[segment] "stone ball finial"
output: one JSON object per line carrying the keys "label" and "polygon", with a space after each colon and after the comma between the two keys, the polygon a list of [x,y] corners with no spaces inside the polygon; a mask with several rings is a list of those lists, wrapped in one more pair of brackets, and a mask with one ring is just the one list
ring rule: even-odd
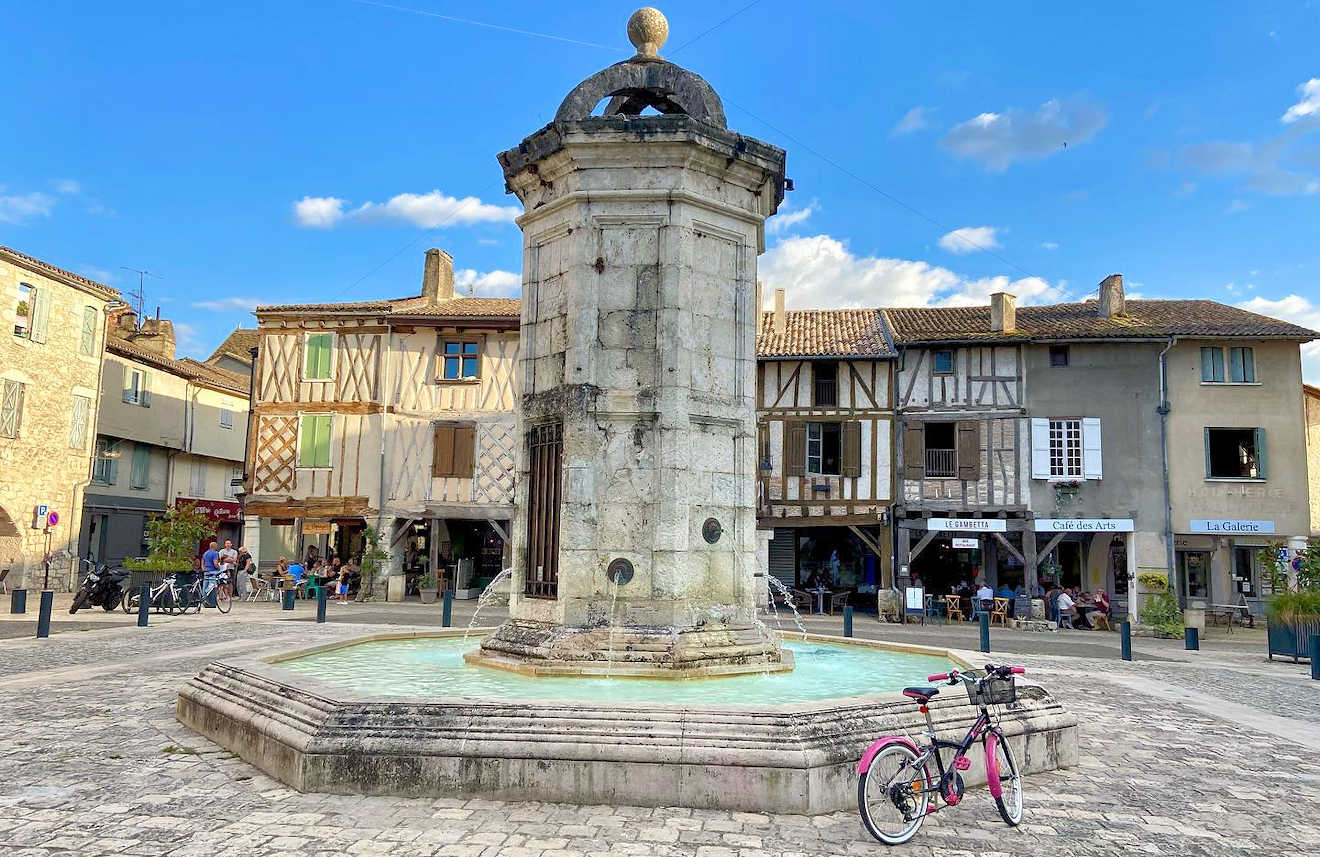
{"label": "stone ball finial", "polygon": [[627,22],[627,33],[631,43],[637,48],[637,57],[652,58],[659,58],[659,49],[668,37],[668,24],[664,15],[655,7],[643,7],[634,12]]}

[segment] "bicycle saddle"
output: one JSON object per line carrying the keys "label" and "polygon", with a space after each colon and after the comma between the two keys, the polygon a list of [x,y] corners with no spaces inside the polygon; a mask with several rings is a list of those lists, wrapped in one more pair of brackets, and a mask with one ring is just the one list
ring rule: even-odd
{"label": "bicycle saddle", "polygon": [[902,695],[925,702],[939,693],[939,687],[928,686],[926,687],[907,687],[902,690]]}

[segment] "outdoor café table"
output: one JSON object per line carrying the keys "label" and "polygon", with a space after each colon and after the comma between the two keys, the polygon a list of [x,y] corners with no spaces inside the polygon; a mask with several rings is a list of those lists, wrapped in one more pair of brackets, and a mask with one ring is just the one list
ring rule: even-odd
{"label": "outdoor caf\u00e9 table", "polygon": [[1077,610],[1078,617],[1083,625],[1088,628],[1092,628],[1093,624],[1090,618],[1090,614],[1098,609],[1095,604],[1077,603],[1075,606]]}
{"label": "outdoor caf\u00e9 table", "polygon": [[824,601],[826,595],[831,593],[830,589],[823,587],[819,587],[814,589],[808,589],[807,591],[815,595],[816,601],[816,614],[825,614]]}

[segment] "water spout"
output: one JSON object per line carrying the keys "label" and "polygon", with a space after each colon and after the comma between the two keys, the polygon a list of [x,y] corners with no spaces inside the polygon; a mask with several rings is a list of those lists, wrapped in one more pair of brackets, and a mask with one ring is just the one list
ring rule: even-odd
{"label": "water spout", "polygon": [[784,583],[772,575],[768,575],[766,579],[772,591],[771,598],[772,605],[774,596],[778,594],[784,599],[784,603],[791,609],[796,626],[802,634],[804,641],[807,636],[807,631],[800,615],[793,600],[791,592]]}
{"label": "water spout", "polygon": [[473,616],[463,636],[465,642],[469,635],[477,625],[479,615],[483,607],[498,593],[496,587],[504,579],[512,577],[513,567],[504,569],[492,579],[479,596]]}

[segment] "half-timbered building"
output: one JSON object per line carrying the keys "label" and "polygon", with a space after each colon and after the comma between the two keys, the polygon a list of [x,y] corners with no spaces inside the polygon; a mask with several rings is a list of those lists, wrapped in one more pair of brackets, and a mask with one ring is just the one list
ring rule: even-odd
{"label": "half-timbered building", "polygon": [[439,569],[457,590],[472,588],[504,567],[514,484],[514,413],[517,391],[514,369],[518,345],[519,302],[515,299],[454,296],[453,261],[446,252],[428,250],[421,296],[393,300],[259,307],[260,341],[255,380],[247,491],[248,544],[259,541],[262,562],[316,551],[347,557],[361,553],[364,527],[375,526],[390,554],[390,599],[400,599],[426,570]]}
{"label": "half-timbered building", "polygon": [[894,353],[879,309],[853,309],[784,311],[782,290],[775,291],[775,311],[763,313],[758,338],[758,527],[774,533],[769,545],[769,572],[791,587],[814,581],[836,588],[872,593],[891,584],[889,513],[892,481],[893,408],[890,391]]}

